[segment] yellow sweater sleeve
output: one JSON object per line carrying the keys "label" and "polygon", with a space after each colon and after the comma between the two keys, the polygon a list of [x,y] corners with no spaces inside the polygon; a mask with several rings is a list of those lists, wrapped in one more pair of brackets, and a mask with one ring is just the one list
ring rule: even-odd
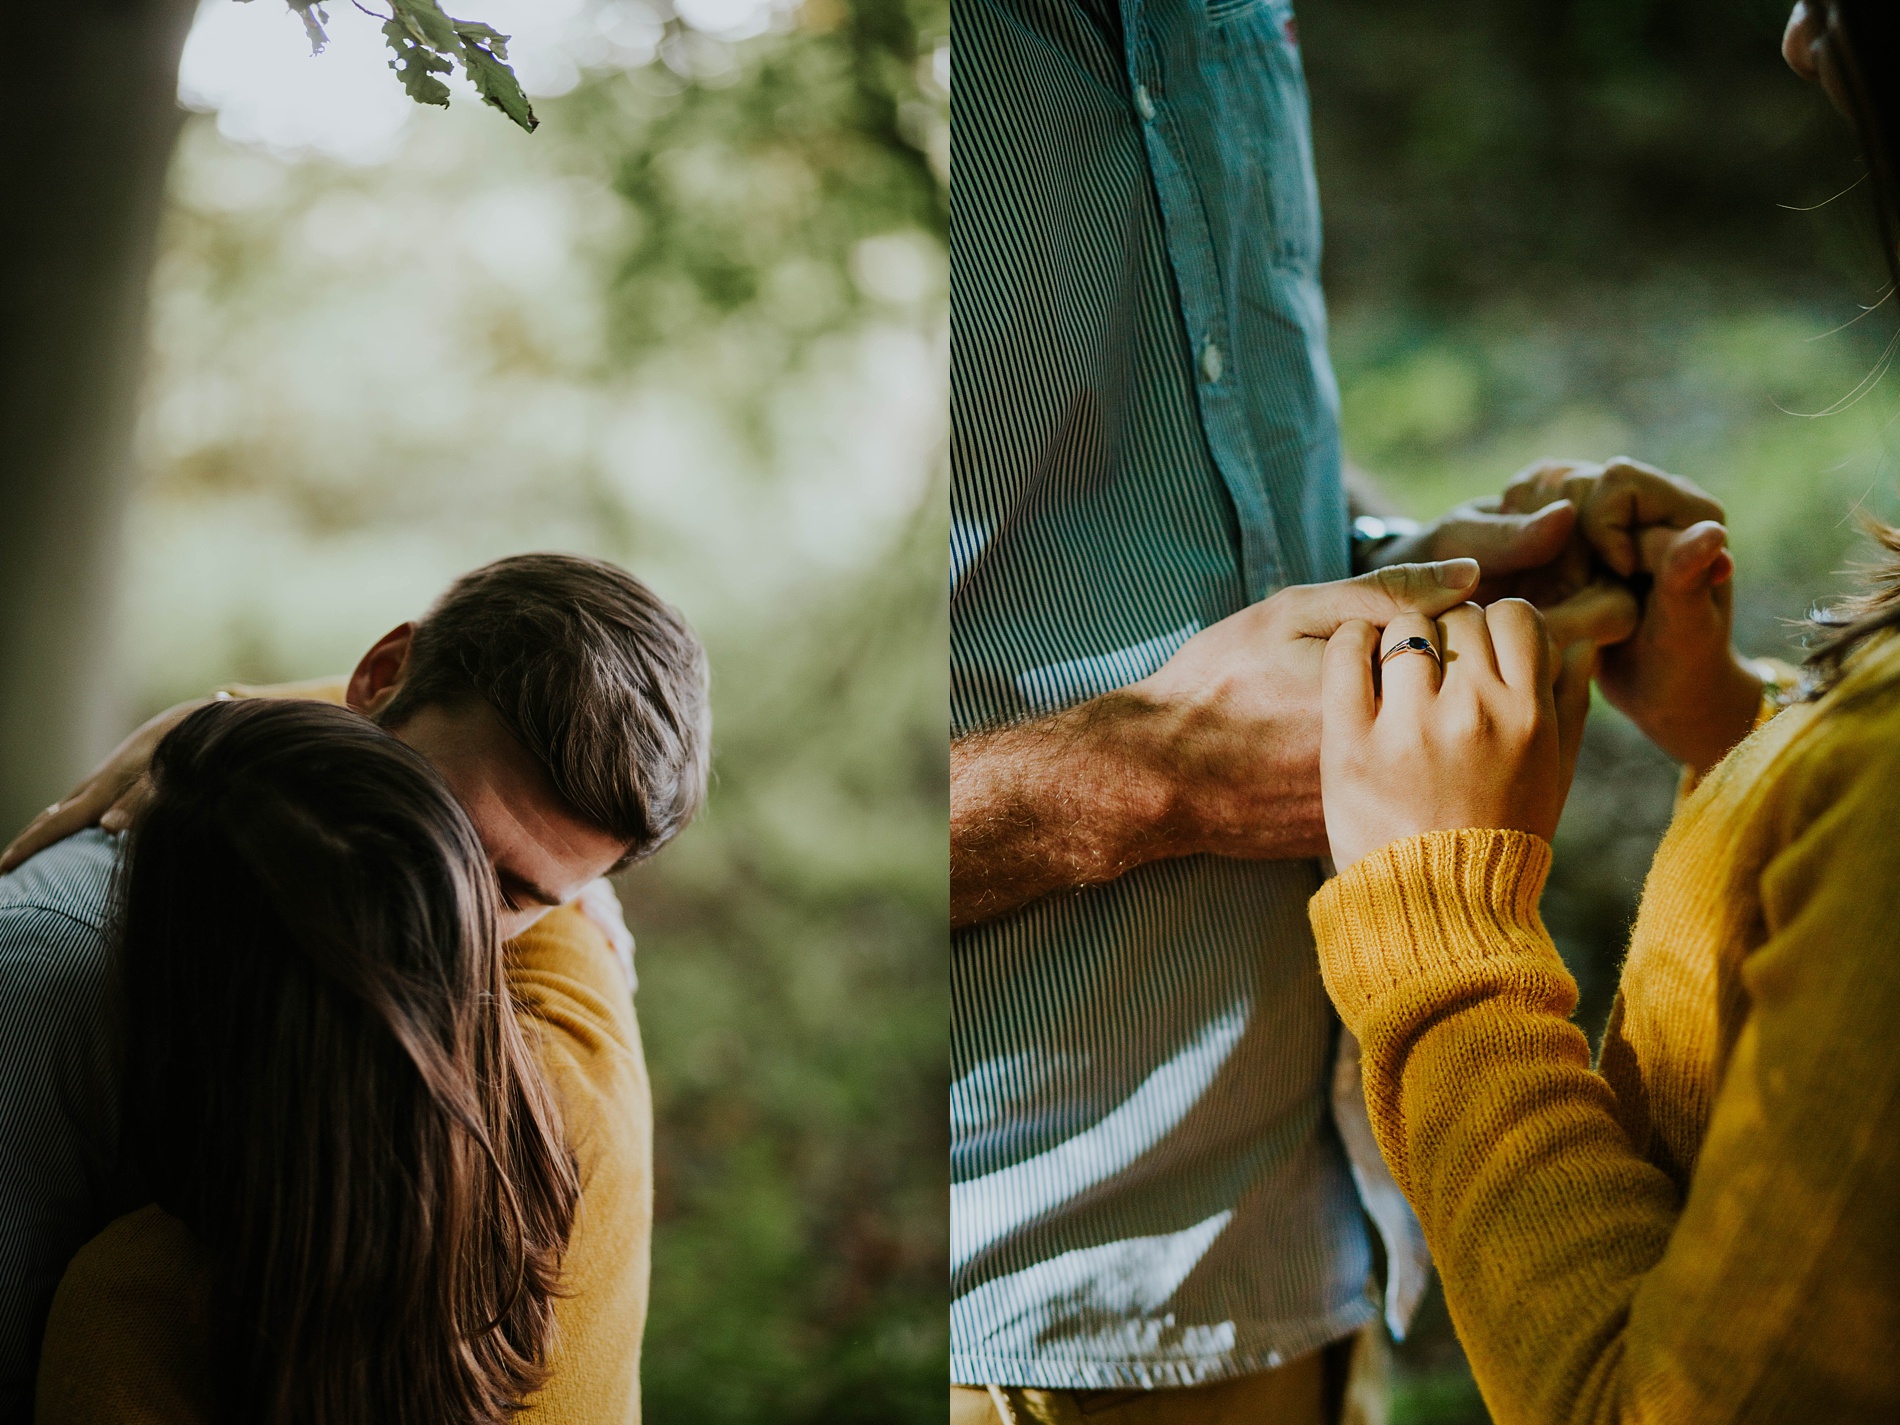
{"label": "yellow sweater sleeve", "polygon": [[1586,1039],[1568,1020],[1576,991],[1536,913],[1550,848],[1521,832],[1461,831],[1414,837],[1369,856],[1322,889],[1310,906],[1327,985],[1343,1018],[1363,1044],[1369,1110],[1383,1152],[1421,1219],[1478,1383],[1498,1425],[1640,1422],[1688,1425],[1891,1418],[1900,1386],[1893,1348],[1900,1263],[1900,1116],[1893,1028],[1900,1020],[1900,927],[1890,909],[1900,878],[1900,844],[1887,769],[1795,836],[1767,873],[1770,936],[1745,971],[1753,1004],[1721,1087],[1685,1203],[1668,1177],[1635,1153],[1615,1118],[1610,1088],[1590,1067]]}
{"label": "yellow sweater sleeve", "polygon": [[115,1221],[76,1254],[59,1283],[46,1328],[36,1382],[35,1425],[205,1425],[214,1415],[216,1364],[205,1344],[211,1333],[209,1306],[214,1265],[209,1253],[183,1223],[153,1204]]}

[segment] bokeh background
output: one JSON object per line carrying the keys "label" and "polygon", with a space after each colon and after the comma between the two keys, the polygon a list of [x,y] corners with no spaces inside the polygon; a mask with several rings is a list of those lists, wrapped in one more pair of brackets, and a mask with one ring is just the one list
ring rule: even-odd
{"label": "bokeh background", "polygon": [[[1637,456],[1694,479],[1726,504],[1737,563],[1738,639],[1745,651],[1799,660],[1803,616],[1853,584],[1849,566],[1869,555],[1855,512],[1894,517],[1895,383],[1879,381],[1897,325],[1864,200],[1852,138],[1817,93],[1788,73],[1777,55],[1787,0],[1306,0],[1299,8],[1326,225],[1326,275],[1348,450],[1407,514],[1429,518],[1455,501],[1497,491],[1515,470],[1542,456]],[[1579,1020],[1599,1035],[1644,873],[1673,804],[1677,771],[1599,701],[1562,829],[1543,912],[1582,988]],[[1398,1425],[1466,1425],[1486,1418],[1437,1300],[1399,1356]]]}
{"label": "bokeh background", "polygon": [[315,58],[284,0],[203,0],[183,50],[176,91],[188,111],[165,181],[108,671],[100,695],[117,727],[227,680],[274,681],[344,670],[388,627],[419,613],[456,573],[510,551],[561,548],[629,566],[687,612],[711,648],[716,729],[713,796],[701,822],[620,888],[638,944],[639,1006],[658,1107],[658,1217],[644,1390],[654,1425],[934,1421],[943,1410],[947,913],[946,550],[948,5],[932,0],[459,0],[449,8],[515,36],[510,55],[542,121],[529,136],[457,84],[448,110],[414,106],[388,71],[377,20],[346,3],[329,7],[330,48]]}

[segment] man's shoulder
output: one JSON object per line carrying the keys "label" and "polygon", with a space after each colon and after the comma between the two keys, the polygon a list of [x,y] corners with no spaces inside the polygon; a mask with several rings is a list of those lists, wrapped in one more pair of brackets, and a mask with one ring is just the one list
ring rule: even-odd
{"label": "man's shoulder", "polygon": [[50,934],[64,939],[97,940],[105,934],[118,858],[118,837],[90,828],[58,842],[0,878],[0,956],[12,954],[22,938],[37,940]]}

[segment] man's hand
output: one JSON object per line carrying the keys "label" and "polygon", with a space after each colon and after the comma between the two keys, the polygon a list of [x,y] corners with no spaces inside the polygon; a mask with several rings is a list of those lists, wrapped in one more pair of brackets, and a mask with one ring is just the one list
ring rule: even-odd
{"label": "man's hand", "polygon": [[148,771],[155,750],[164,737],[192,712],[207,704],[209,698],[186,701],[154,716],[128,736],[96,770],[78,784],[67,796],[38,815],[0,854],[0,873],[8,872],[39,851],[96,823],[113,832],[125,829],[150,795]]}
{"label": "man's hand", "polygon": [[1053,892],[1109,881],[1146,862],[1203,853],[1264,861],[1322,856],[1328,851],[1319,785],[1320,680],[1326,640],[1348,620],[1385,624],[1405,611],[1433,617],[1467,600],[1480,572],[1470,559],[1435,564],[1389,566],[1351,580],[1288,588],[1194,635],[1158,672],[1130,686],[1039,721],[959,739],[952,747],[952,925],[960,926],[1000,917]]}

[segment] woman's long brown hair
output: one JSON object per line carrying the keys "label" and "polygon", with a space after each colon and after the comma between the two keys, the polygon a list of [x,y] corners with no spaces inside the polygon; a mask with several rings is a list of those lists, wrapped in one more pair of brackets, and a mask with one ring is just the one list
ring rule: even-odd
{"label": "woman's long brown hair", "polygon": [[558,1272],[578,1199],[577,1179],[555,1107],[512,1010],[495,927],[493,877],[471,823],[432,767],[417,753],[355,714],[315,703],[229,702],[198,710],[161,744],[154,762],[155,795],[132,835],[119,909],[125,997],[127,1146],[153,1197],[208,1245],[216,1262],[214,1317],[223,1420],[244,1425],[480,1425],[507,1420],[547,1375]]}
{"label": "woman's long brown hair", "polygon": [[[1849,116],[1861,143],[1883,254],[1889,270],[1889,300],[1900,303],[1900,143],[1900,12],[1893,0],[1824,0],[1826,49],[1848,99]],[[1870,572],[1865,590],[1815,618],[1823,633],[1808,655],[1817,692],[1837,679],[1847,659],[1872,636],[1900,625],[1900,529],[1870,520],[1868,528],[1886,555]]]}

